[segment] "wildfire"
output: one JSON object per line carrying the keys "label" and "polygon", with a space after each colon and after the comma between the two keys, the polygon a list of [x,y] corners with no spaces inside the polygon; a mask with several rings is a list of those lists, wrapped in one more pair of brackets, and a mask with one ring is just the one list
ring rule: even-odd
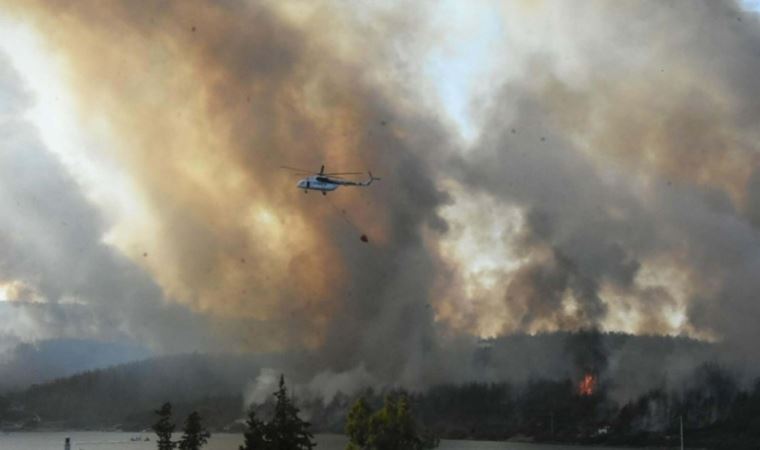
{"label": "wildfire", "polygon": [[578,387],[578,391],[581,396],[589,396],[593,394],[595,390],[597,382],[596,377],[592,374],[586,374],[580,382]]}

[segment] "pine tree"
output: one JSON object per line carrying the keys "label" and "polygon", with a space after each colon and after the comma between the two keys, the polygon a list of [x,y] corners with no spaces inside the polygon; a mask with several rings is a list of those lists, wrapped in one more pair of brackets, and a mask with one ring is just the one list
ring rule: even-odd
{"label": "pine tree", "polygon": [[157,444],[158,450],[173,450],[177,444],[171,441],[172,434],[175,428],[175,424],[171,422],[172,408],[171,403],[167,402],[160,409],[155,411],[159,418],[152,428],[158,437]]}
{"label": "pine tree", "polygon": [[240,450],[262,450],[266,449],[265,430],[265,424],[256,417],[254,408],[250,407],[248,414],[248,418],[246,422],[248,428],[244,435],[244,444],[238,448]]}
{"label": "pine tree", "polygon": [[281,375],[278,391],[274,394],[276,402],[273,418],[265,427],[265,436],[267,443],[266,450],[311,450],[315,445],[313,440],[313,436],[309,431],[310,424],[300,419],[298,416],[299,411],[288,397],[284,381],[284,376]]}
{"label": "pine tree", "polygon": [[184,450],[200,450],[201,447],[207,443],[208,439],[211,435],[209,431],[203,428],[200,415],[194,411],[186,418],[184,429],[184,433],[179,443],[179,449]]}

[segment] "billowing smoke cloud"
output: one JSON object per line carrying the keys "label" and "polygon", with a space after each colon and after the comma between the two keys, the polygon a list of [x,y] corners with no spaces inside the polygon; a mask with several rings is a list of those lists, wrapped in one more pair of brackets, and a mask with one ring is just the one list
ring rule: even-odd
{"label": "billowing smoke cloud", "polygon": [[[732,348],[746,350],[755,333],[754,319],[760,314],[754,294],[757,290],[758,235],[754,220],[757,155],[757,94],[760,89],[756,51],[760,37],[757,16],[744,13],[732,2],[615,3],[589,2],[580,7],[559,2],[538,2],[525,9],[505,7],[505,21],[514,26],[521,13],[546,27],[546,46],[528,57],[524,75],[513,76],[490,102],[481,138],[466,158],[458,162],[461,183],[518,208],[524,214],[522,232],[513,238],[516,252],[525,262],[503,277],[504,331],[524,329],[543,330],[589,327],[627,329],[634,332],[683,333],[727,340]],[[551,39],[555,35],[567,38],[561,45]]]}
{"label": "billowing smoke cloud", "polygon": [[[86,222],[90,215],[71,210],[72,222],[83,224],[57,248],[67,258],[79,253],[66,247],[94,241],[97,248],[87,259],[99,271],[82,276],[77,298],[113,306],[125,303],[142,312],[141,301],[175,302],[213,320],[185,319],[185,325],[166,324],[167,334],[181,328],[204,340],[209,332],[226,344],[217,348],[261,351],[320,347],[321,358],[308,359],[311,371],[328,368],[343,372],[365,362],[367,371],[385,378],[401,376],[405,382],[416,383],[429,365],[423,360],[436,349],[428,296],[440,263],[423,238],[446,230],[436,210],[447,198],[435,185],[425,155],[447,150],[446,134],[412,105],[388,100],[399,93],[394,78],[377,79],[362,67],[386,56],[369,32],[366,42],[347,44],[346,57],[329,50],[340,43],[351,24],[338,11],[313,10],[298,20],[266,3],[159,3],[151,4],[83,2],[72,5],[28,4],[18,12],[42,29],[55,22],[48,39],[67,57],[69,81],[78,95],[83,116],[106,117],[118,141],[98,155],[130,176],[148,217],[123,218],[118,211],[105,219],[113,225]],[[279,170],[280,164],[317,169],[323,163],[334,169],[369,169],[392,178],[375,189],[345,191],[325,199],[294,190],[295,179]],[[407,31],[390,16],[377,34],[400,36]],[[39,287],[43,298],[59,298],[62,294]],[[40,277],[58,281],[58,273]],[[362,233],[370,238],[367,244],[358,239]],[[98,242],[106,234],[110,247]]]}
{"label": "billowing smoke cloud", "polygon": [[[517,52],[498,56],[496,66],[510,66],[483,103],[481,136],[464,149],[427,106],[426,95],[407,82],[431,41],[424,4],[390,6],[385,9],[328,2],[28,2],[7,6],[10,13],[44,31],[48,44],[66,61],[65,78],[76,94],[81,122],[104,129],[110,144],[80,151],[124,180],[137,210],[92,192],[98,188],[70,166],[63,167],[34,140],[34,131],[14,132],[18,141],[5,152],[8,174],[27,174],[3,189],[41,213],[34,226],[4,220],[0,243],[9,248],[0,261],[0,277],[54,309],[67,301],[85,303],[93,316],[59,321],[80,333],[94,329],[143,337],[161,349],[292,350],[294,367],[329,397],[337,388],[356,389],[369,382],[420,385],[480,377],[471,363],[475,336],[592,328],[654,334],[682,334],[719,340],[741,355],[755,338],[758,247],[757,94],[758,20],[729,2],[584,2],[516,2],[503,5],[504,37]],[[318,169],[323,162],[330,169],[371,169],[385,179],[370,189],[340,190],[326,198],[300,193],[280,165]],[[463,245],[458,258],[444,251],[461,228],[450,229],[449,218],[476,208],[456,223],[475,233],[497,230],[509,252],[490,251],[490,260],[504,259],[503,267],[488,272],[488,282],[473,283],[466,271],[482,257]],[[42,155],[35,170],[11,166],[25,160],[12,149]],[[538,44],[524,27],[546,30]],[[618,359],[605,357],[598,371],[616,367]],[[30,215],[15,209],[12,217],[26,220]]]}
{"label": "billowing smoke cloud", "polygon": [[165,302],[160,290],[145,272],[101,241],[106,230],[99,213],[83,196],[81,190],[53,154],[44,148],[35,129],[22,117],[33,101],[3,56],[0,60],[0,90],[5,96],[0,122],[1,149],[0,154],[0,177],[3,181],[0,200],[3,219],[0,223],[0,280],[7,303],[0,305],[4,319],[0,329],[8,342],[24,339],[42,339],[68,337],[106,339],[139,339],[159,351],[176,351],[195,347],[208,350],[216,347],[213,338],[194,331],[188,325],[206,320],[182,306]]}

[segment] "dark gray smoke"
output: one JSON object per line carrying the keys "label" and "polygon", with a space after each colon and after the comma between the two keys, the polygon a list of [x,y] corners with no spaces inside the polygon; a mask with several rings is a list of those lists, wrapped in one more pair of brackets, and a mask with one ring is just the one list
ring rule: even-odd
{"label": "dark gray smoke", "polygon": [[619,327],[638,333],[686,333],[721,340],[736,361],[749,357],[755,368],[760,362],[749,348],[757,338],[756,318],[760,316],[757,269],[760,255],[755,212],[758,158],[758,112],[760,27],[756,15],[742,12],[734,2],[675,2],[588,2],[575,11],[576,5],[544,4],[541,8],[569,19],[551,22],[546,34],[571,32],[572,44],[562,51],[548,46],[544,54],[533,55],[524,77],[511,77],[491,100],[481,137],[472,150],[456,164],[461,182],[523,212],[524,228],[514,243],[525,263],[503,280],[505,308],[513,314],[508,329],[565,329]]}

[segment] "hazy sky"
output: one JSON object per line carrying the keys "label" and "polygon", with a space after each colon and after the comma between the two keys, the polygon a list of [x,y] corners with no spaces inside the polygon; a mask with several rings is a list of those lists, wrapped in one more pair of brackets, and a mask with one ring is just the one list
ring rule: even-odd
{"label": "hazy sky", "polygon": [[[321,364],[335,370],[401,373],[410,379],[436,369],[433,355],[441,340],[580,329],[678,335],[726,342],[742,356],[757,337],[760,256],[760,185],[757,96],[760,92],[758,2],[704,1],[543,1],[345,2],[341,1],[81,2],[0,2],[0,303],[0,338],[13,342],[59,337],[136,340],[158,351],[312,349],[328,355]],[[326,197],[302,194],[282,165],[319,169],[322,163],[335,170],[371,170],[383,179],[368,189],[341,189]],[[396,349],[399,360],[380,361],[367,354]]]}

